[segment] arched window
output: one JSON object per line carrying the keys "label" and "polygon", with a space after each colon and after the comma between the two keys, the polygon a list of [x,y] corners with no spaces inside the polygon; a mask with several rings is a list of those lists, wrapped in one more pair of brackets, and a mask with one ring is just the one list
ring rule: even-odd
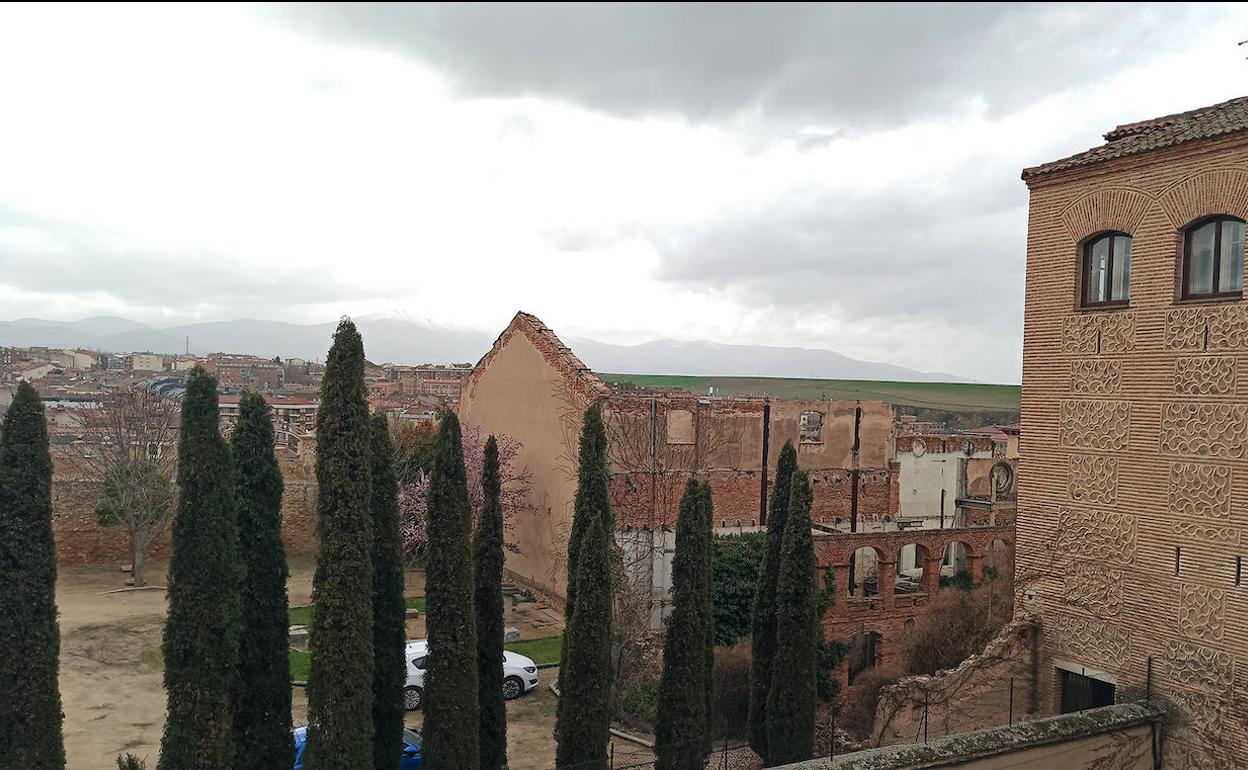
{"label": "arched window", "polygon": [[1242,220],[1226,215],[1204,220],[1188,228],[1185,234],[1183,273],[1183,298],[1241,296],[1243,288],[1245,248],[1245,225]]}
{"label": "arched window", "polygon": [[1124,233],[1114,232],[1100,235],[1086,242],[1083,255],[1082,304],[1086,307],[1117,305],[1126,305],[1130,298],[1130,286],[1132,237]]}

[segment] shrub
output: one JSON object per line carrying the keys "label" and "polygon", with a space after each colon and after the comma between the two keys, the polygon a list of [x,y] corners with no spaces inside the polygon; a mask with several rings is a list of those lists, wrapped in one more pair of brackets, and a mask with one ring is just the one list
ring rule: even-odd
{"label": "shrub", "polygon": [[712,609],[714,617],[714,641],[716,645],[729,646],[750,634],[753,602],[762,568],[763,555],[767,542],[767,533],[762,531],[714,537],[712,568]]}
{"label": "shrub", "polygon": [[987,581],[971,591],[945,589],[934,598],[928,615],[898,637],[898,646],[903,651],[904,669],[906,674],[932,674],[939,670],[954,668],[967,658],[981,651],[1011,618],[1013,609],[1011,581],[999,579]]}
{"label": "shrub", "polygon": [[652,730],[657,718],[657,697],[658,689],[657,680],[648,682],[640,682],[629,689],[623,699],[622,707],[624,714],[636,721],[648,730]]}
{"label": "shrub", "polygon": [[747,637],[730,646],[715,649],[715,663],[713,675],[715,730],[720,738],[745,738],[748,732],[749,688],[749,674],[751,666],[751,642]]}
{"label": "shrub", "polygon": [[838,726],[842,726],[847,733],[863,739],[870,738],[873,728],[880,690],[884,687],[896,683],[900,678],[902,672],[891,668],[875,668],[861,673],[855,679],[853,688],[844,700],[837,721]]}

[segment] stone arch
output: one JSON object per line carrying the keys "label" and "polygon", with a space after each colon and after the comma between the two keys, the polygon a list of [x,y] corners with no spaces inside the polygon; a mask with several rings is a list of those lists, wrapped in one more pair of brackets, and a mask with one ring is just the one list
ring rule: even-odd
{"label": "stone arch", "polygon": [[1081,243],[1093,236],[1103,232],[1118,231],[1133,235],[1153,201],[1145,192],[1123,186],[1097,190],[1073,202],[1061,215],[1064,226],[1075,243]]}
{"label": "stone arch", "polygon": [[1234,168],[1222,168],[1199,173],[1177,183],[1163,192],[1159,199],[1161,207],[1176,230],[1181,230],[1202,219],[1217,215],[1229,215],[1248,220],[1248,172]]}

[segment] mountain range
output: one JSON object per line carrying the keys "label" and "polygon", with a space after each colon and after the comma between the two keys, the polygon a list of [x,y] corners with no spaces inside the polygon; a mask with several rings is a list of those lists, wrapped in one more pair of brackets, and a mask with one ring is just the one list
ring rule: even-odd
{"label": "mountain range", "polygon": [[[26,318],[0,322],[0,345],[21,347],[46,346],[117,352],[191,353],[225,352],[322,360],[337,323],[301,324],[249,319],[200,323],[158,328],[115,316],[99,316],[71,322]],[[667,374],[713,376],[751,376],[939,382],[970,382],[965,378],[943,373],[921,371],[887,363],[858,360],[830,350],[692,341],[659,340],[635,345],[619,345],[566,336],[562,339],[595,371],[628,374]],[[433,325],[398,314],[379,314],[356,318],[370,361],[401,364],[475,362],[487,351],[497,335],[483,331]]]}

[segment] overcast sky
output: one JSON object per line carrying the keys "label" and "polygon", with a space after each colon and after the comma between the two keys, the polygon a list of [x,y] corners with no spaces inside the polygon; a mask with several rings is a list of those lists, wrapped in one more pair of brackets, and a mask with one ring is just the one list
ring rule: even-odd
{"label": "overcast sky", "polygon": [[624,344],[666,338],[820,347],[862,358],[1002,382],[1019,381],[1027,196],[1020,169],[1095,146],[1113,126],[1248,94],[1248,10],[1241,6],[883,6],[145,6],[0,6],[0,320],[31,316],[68,320],[110,313],[157,325],[246,317],[308,322],[393,310],[439,324],[498,330],[518,308],[537,314],[560,333]]}

